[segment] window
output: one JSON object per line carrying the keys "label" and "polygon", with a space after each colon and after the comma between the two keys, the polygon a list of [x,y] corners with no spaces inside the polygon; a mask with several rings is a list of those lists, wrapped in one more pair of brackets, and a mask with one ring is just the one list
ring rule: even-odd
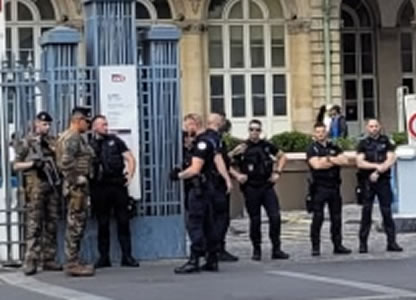
{"label": "window", "polygon": [[208,60],[210,71],[209,85],[210,89],[210,108],[212,112],[225,112],[229,118],[236,120],[248,120],[252,118],[258,118],[271,121],[277,117],[286,117],[288,113],[286,86],[285,24],[282,6],[278,0],[236,0],[232,1],[220,0],[212,0],[209,7],[208,48]]}
{"label": "window", "polygon": [[23,0],[13,0],[5,3],[6,35],[6,54],[8,63],[10,64],[15,61],[24,66],[31,65],[39,68],[40,60],[40,46],[38,42],[42,33],[56,25],[56,14],[51,0],[39,0],[35,1]]}
{"label": "window", "polygon": [[401,38],[400,45],[401,61],[402,85],[408,87],[409,93],[413,93],[415,89],[414,83],[415,81],[415,77],[414,73],[415,69],[415,59],[416,59],[414,51],[415,37],[414,32],[412,28],[412,22],[414,19],[414,8],[411,1],[407,1],[403,7],[401,12],[399,15],[399,25],[401,29]]}
{"label": "window", "polygon": [[137,0],[135,12],[136,16],[137,40],[138,44],[137,47],[137,51],[138,63],[141,64],[141,56],[142,50],[140,41],[143,30],[147,28],[151,25],[161,23],[172,23],[172,12],[170,8],[169,4],[167,0]]}
{"label": "window", "polygon": [[364,119],[376,117],[377,109],[377,101],[376,92],[377,88],[376,79],[375,35],[374,24],[372,14],[366,1],[358,0],[344,0],[342,4],[342,33],[341,37],[343,84],[343,100],[345,115],[347,120],[351,135],[357,135],[361,133],[364,128]]}

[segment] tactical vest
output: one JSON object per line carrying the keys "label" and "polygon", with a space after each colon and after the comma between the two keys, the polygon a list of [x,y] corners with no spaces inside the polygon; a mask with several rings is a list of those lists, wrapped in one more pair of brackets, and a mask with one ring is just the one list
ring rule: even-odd
{"label": "tactical vest", "polygon": [[[313,182],[319,186],[330,187],[337,187],[341,183],[340,166],[334,166],[328,169],[316,169],[310,168],[312,174]],[[332,145],[329,141],[325,147],[316,142],[313,142],[312,146],[316,154],[320,157],[330,156],[334,156],[337,154],[336,149],[333,144]]]}
{"label": "tactical vest", "polygon": [[78,133],[68,130],[61,135],[58,141],[57,146],[57,162],[58,166],[61,170],[65,167],[62,164],[62,159],[64,148],[65,141],[73,137],[73,135],[79,135],[75,138],[79,139],[79,146],[78,150],[74,159],[75,161],[74,171],[77,176],[84,176],[89,177],[92,173],[92,159],[94,156],[94,152],[93,150],[82,136]]}
{"label": "tactical vest", "polygon": [[[33,135],[29,135],[22,139],[21,143],[23,144],[20,146],[27,150],[27,154],[24,161],[31,161],[43,158],[41,157],[55,159],[55,139],[50,136],[46,136],[41,138]],[[23,174],[27,177],[29,181],[35,177],[36,177],[42,180],[46,180],[45,174],[39,171],[32,168],[24,171]]]}
{"label": "tactical vest", "polygon": [[248,142],[248,146],[244,153],[243,152],[240,168],[241,172],[248,176],[248,183],[255,184],[259,184],[266,183],[272,174],[273,170],[273,166],[274,162],[271,157],[271,153],[267,151],[266,147],[263,142],[256,143]]}
{"label": "tactical vest", "polygon": [[[123,156],[118,146],[117,141],[115,136],[109,135],[101,139],[93,138],[91,142],[91,145],[94,150],[96,154],[96,158],[97,162],[95,169],[101,166],[102,170],[101,179],[112,178],[123,178],[123,172],[125,167],[124,160]],[[100,173],[95,170],[95,174]]]}

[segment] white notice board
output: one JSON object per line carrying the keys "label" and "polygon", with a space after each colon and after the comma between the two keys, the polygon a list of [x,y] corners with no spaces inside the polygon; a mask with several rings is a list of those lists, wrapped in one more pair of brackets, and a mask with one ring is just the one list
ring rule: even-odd
{"label": "white notice board", "polygon": [[135,157],[137,162],[136,172],[132,182],[129,188],[129,192],[131,196],[137,199],[141,198],[140,178],[139,143],[139,121],[137,91],[137,75],[136,66],[131,65],[125,66],[101,66],[99,70],[100,102],[101,114],[106,115],[109,125],[109,130],[124,140],[127,145]]}

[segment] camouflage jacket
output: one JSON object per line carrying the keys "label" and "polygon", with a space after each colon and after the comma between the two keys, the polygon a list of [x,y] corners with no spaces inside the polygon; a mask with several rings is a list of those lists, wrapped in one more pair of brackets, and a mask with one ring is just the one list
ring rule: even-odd
{"label": "camouflage jacket", "polygon": [[94,152],[84,137],[78,132],[68,129],[61,134],[58,139],[56,148],[57,162],[58,167],[63,176],[65,181],[70,184],[75,184],[78,178],[82,176],[88,178],[89,178],[92,173],[92,164],[94,156]]}
{"label": "camouflage jacket", "polygon": [[[14,143],[15,155],[15,163],[22,162],[28,162],[39,159],[46,158],[51,158],[55,161],[56,139],[52,136],[46,136],[42,137],[38,135],[28,134],[28,135]],[[24,175],[33,176],[39,177],[39,172],[33,168],[23,171]],[[44,179],[41,175],[42,179]]]}

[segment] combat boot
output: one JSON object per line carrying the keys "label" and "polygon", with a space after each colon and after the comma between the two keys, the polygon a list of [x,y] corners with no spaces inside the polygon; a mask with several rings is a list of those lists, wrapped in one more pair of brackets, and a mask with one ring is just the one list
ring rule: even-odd
{"label": "combat boot", "polygon": [[334,246],[334,248],[333,253],[337,255],[347,255],[352,253],[353,252],[349,249],[345,247],[341,244]]}
{"label": "combat boot", "polygon": [[272,252],[271,259],[275,260],[276,259],[289,259],[290,256],[279,248],[277,247],[275,248],[273,248]]}
{"label": "combat boot", "polygon": [[402,252],[403,250],[403,248],[399,246],[396,242],[393,242],[388,244],[386,250],[390,252]]}
{"label": "combat boot", "polygon": [[65,267],[65,273],[69,276],[79,277],[94,276],[95,272],[95,270],[93,266],[91,265],[83,265],[77,262],[75,263],[68,263]]}
{"label": "combat boot", "polygon": [[181,267],[175,268],[174,272],[176,273],[174,274],[187,274],[196,273],[200,271],[199,262],[199,257],[195,255],[191,255],[190,259],[183,265]]}
{"label": "combat boot", "polygon": [[254,246],[253,249],[253,253],[251,259],[255,261],[260,261],[261,259],[262,254],[261,251],[261,247],[259,246]]}
{"label": "combat boot", "polygon": [[59,264],[54,261],[50,260],[52,261],[45,261],[43,264],[43,271],[62,271],[63,269],[63,267]]}
{"label": "combat boot", "polygon": [[217,253],[209,253],[206,259],[206,263],[201,267],[201,270],[206,271],[214,272],[218,272],[219,268],[218,267],[218,257]]}
{"label": "combat boot", "polygon": [[23,270],[25,275],[28,276],[29,276],[33,275],[37,273],[37,261],[35,260],[27,260],[25,263],[24,270]]}
{"label": "combat boot", "polygon": [[237,256],[233,255],[224,249],[220,251],[219,256],[219,261],[224,262],[236,262],[240,259]]}
{"label": "combat boot", "polygon": [[140,265],[138,261],[131,256],[123,256],[121,262],[121,266],[130,267],[139,267]]}
{"label": "combat boot", "polygon": [[111,262],[108,256],[100,256],[96,263],[95,264],[95,268],[100,268],[111,267]]}

